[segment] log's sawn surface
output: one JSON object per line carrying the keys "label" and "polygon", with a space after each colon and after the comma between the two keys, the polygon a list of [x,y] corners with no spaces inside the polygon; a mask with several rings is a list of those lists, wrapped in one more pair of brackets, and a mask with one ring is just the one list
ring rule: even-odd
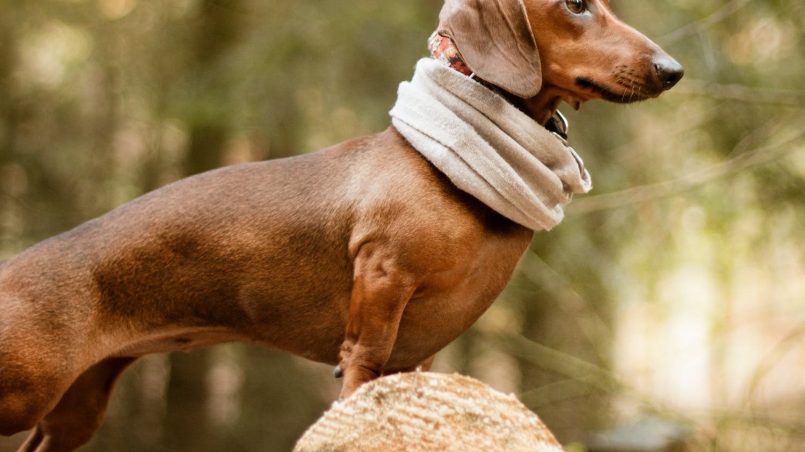
{"label": "log's sawn surface", "polygon": [[295,447],[294,452],[331,451],[401,451],[414,452],[437,451],[488,451],[495,450],[516,451],[561,452],[563,449],[545,425],[513,395],[506,395],[477,380],[465,376],[430,373],[413,372],[388,376],[363,385],[358,391],[346,400],[337,402],[304,434]]}

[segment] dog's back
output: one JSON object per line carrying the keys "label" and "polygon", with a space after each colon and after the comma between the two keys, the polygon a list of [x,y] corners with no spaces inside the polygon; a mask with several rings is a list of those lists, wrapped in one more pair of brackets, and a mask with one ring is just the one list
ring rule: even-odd
{"label": "dog's back", "polygon": [[[161,188],[74,229],[37,244],[6,263],[0,276],[0,289],[16,295],[15,309],[29,320],[8,322],[10,328],[41,328],[44,337],[54,336],[50,348],[60,348],[65,363],[85,364],[70,358],[77,351],[91,359],[112,355],[134,355],[188,348],[224,340],[255,340],[320,361],[336,364],[349,307],[353,270],[349,244],[361,233],[359,225],[401,222],[414,239],[417,228],[434,237],[432,248],[447,255],[449,244],[478,226],[472,218],[485,207],[459,193],[398,135],[391,132],[354,140],[309,156],[239,165],[208,172]],[[0,300],[4,312],[9,312],[9,301]]]}

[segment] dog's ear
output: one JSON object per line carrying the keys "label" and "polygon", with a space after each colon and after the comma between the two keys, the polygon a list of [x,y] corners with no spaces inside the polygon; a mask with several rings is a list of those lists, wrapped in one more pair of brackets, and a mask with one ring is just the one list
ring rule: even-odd
{"label": "dog's ear", "polygon": [[542,84],[541,64],[538,49],[527,16],[526,10],[522,0],[446,0],[439,17],[440,21],[439,31],[452,39],[470,69],[479,77],[521,98],[531,98],[539,92]]}

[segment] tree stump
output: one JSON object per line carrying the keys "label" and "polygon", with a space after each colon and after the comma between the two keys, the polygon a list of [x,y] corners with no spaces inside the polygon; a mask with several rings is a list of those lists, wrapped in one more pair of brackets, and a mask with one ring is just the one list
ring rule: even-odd
{"label": "tree stump", "polygon": [[518,451],[561,452],[562,448],[547,427],[513,395],[506,395],[477,380],[459,375],[414,372],[388,376],[363,385],[358,391],[346,400],[337,402],[312,426],[304,434],[295,447],[294,452],[333,451],[399,451],[414,452],[437,451]]}

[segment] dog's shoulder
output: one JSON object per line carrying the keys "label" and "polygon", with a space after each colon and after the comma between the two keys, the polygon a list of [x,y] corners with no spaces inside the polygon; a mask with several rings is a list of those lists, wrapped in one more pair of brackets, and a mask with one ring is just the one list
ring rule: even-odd
{"label": "dog's shoulder", "polygon": [[384,210],[384,217],[392,219],[401,216],[415,216],[421,220],[436,215],[451,218],[473,216],[470,197],[455,187],[444,174],[439,171],[418,152],[392,127],[384,132],[361,142],[361,148],[354,151],[359,154],[350,169],[350,182],[354,187],[353,195],[357,203],[365,209]]}
{"label": "dog's shoulder", "polygon": [[384,132],[359,142],[362,148],[352,150],[360,155],[354,162],[351,196],[356,209],[355,236],[382,234],[400,241],[401,249],[413,249],[422,245],[436,256],[453,254],[455,249],[472,250],[496,236],[522,236],[527,241],[531,234],[522,227],[501,216],[470,195],[462,191],[412,147],[395,129],[391,128]]}

